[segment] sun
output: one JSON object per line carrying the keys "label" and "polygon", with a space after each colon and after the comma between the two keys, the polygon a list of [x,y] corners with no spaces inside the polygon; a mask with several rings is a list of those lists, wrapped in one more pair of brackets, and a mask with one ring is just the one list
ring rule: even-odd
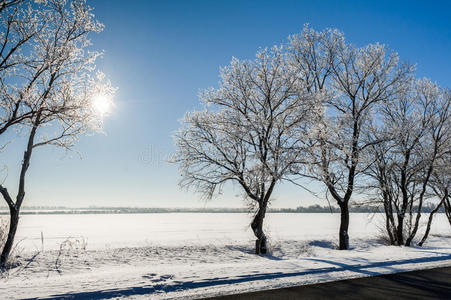
{"label": "sun", "polygon": [[98,94],[94,96],[93,101],[92,103],[94,108],[97,112],[99,115],[103,116],[109,113],[111,109],[112,104],[112,100],[106,95],[102,94]]}

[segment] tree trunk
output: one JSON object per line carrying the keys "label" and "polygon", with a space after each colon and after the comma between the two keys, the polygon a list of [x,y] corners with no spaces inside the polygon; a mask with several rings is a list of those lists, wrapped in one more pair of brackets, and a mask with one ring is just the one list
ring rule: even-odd
{"label": "tree trunk", "polygon": [[267,239],[263,231],[263,222],[265,214],[265,208],[263,205],[259,205],[259,209],[252,222],[251,225],[252,231],[253,229],[254,234],[257,238],[255,248],[255,254],[266,254],[267,252]]}
{"label": "tree trunk", "polygon": [[0,259],[0,266],[3,268],[7,266],[7,262],[13,246],[16,232],[19,220],[19,210],[14,207],[10,207],[10,218],[9,231],[7,239],[2,251]]}
{"label": "tree trunk", "polygon": [[446,198],[444,205],[445,203],[445,212],[447,217],[450,224],[451,226],[451,204],[449,200],[449,196],[448,195],[447,200]]}
{"label": "tree trunk", "polygon": [[401,193],[402,199],[401,208],[397,207],[396,211],[397,215],[397,220],[398,222],[396,230],[396,238],[398,246],[404,245],[404,227],[405,215],[408,207],[409,201],[408,184],[408,178],[407,171],[411,153],[409,148],[403,153],[404,157],[404,161],[401,170],[401,176],[399,186]]}
{"label": "tree trunk", "polygon": [[444,203],[447,197],[447,195],[445,195],[440,202],[431,212],[429,216],[427,225],[425,233],[423,237],[419,243],[419,246],[422,247],[428,236],[430,231],[431,225],[433,218],[434,215],[440,208]]}
{"label": "tree trunk", "polygon": [[393,212],[391,203],[391,198],[385,195],[384,198],[384,209],[386,220],[386,230],[390,241],[390,245],[394,245],[396,240],[395,235],[396,235],[395,228],[395,224],[393,216]]}
{"label": "tree trunk", "polygon": [[392,219],[392,216],[390,216],[386,214],[386,229],[388,237],[389,237],[390,245],[395,245],[396,238],[395,237],[395,233],[396,235],[395,229],[393,225],[394,223]]}
{"label": "tree trunk", "polygon": [[349,237],[348,233],[349,223],[349,212],[348,201],[345,201],[340,204],[341,215],[341,219],[339,233],[339,249],[342,250],[348,250],[349,248]]}
{"label": "tree trunk", "polygon": [[399,246],[404,245],[404,238],[403,234],[404,228],[404,214],[400,213],[398,213],[397,218],[398,222],[396,232],[396,237],[397,245]]}
{"label": "tree trunk", "polygon": [[19,186],[15,204],[12,200],[5,187],[0,185],[0,191],[2,195],[8,204],[10,212],[10,220],[8,237],[4,247],[1,254],[0,261],[0,267],[6,267],[7,262],[13,245],[16,232],[19,220],[19,214],[21,206],[25,196],[25,179],[26,175],[30,162],[34,144],[34,140],[36,133],[38,127],[40,123],[41,111],[38,111],[37,115],[32,128],[29,135],[28,139],[27,148],[24,153],[20,175],[19,180]]}

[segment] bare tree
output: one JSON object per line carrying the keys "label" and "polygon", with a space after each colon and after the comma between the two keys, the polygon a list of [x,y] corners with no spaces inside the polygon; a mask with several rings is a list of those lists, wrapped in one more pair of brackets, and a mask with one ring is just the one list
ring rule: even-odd
{"label": "bare tree", "polygon": [[3,10],[7,10],[6,9],[19,4],[19,3],[23,1],[24,0],[1,0],[0,3],[0,14]]}
{"label": "bare tree", "polygon": [[343,34],[336,30],[327,30],[321,34],[307,28],[302,34],[291,37],[293,61],[298,64],[298,73],[307,81],[314,82],[313,86],[322,90],[327,95],[324,99],[321,120],[317,126],[317,136],[312,140],[311,167],[307,175],[326,184],[327,190],[339,206],[341,211],[341,220],[339,232],[339,249],[349,249],[348,229],[349,225],[349,202],[353,193],[356,189],[356,179],[367,166],[362,160],[361,153],[368,146],[378,142],[377,140],[370,141],[362,139],[362,132],[368,130],[377,105],[387,100],[401,91],[409,80],[412,67],[406,64],[399,64],[397,53],[388,52],[383,45],[371,44],[362,48],[356,48],[344,42]]}
{"label": "bare tree", "polygon": [[450,202],[451,180],[451,93],[448,89],[440,92],[440,94],[437,98],[436,111],[429,133],[433,145],[437,144],[437,153],[430,162],[432,166],[431,176],[429,181],[429,185],[432,195],[438,202],[435,207],[430,213],[428,219],[427,226],[419,245],[422,246],[427,239],[429,234],[434,215],[438,212],[440,208],[444,209],[449,222],[451,226],[451,207]]}
{"label": "bare tree", "polygon": [[445,199],[444,203],[444,207],[446,215],[451,226],[451,200],[449,195],[449,191],[448,193],[448,197]]}
{"label": "bare tree", "polygon": [[209,89],[201,93],[201,98],[207,106],[203,111],[189,113],[185,116],[183,128],[174,136],[177,149],[174,160],[178,163],[182,177],[181,185],[188,188],[192,187],[208,199],[221,192],[223,185],[229,181],[239,184],[245,197],[256,210],[251,225],[252,230],[257,238],[255,254],[265,254],[267,250],[267,238],[263,230],[263,220],[274,189],[277,183],[284,180],[290,180],[292,166],[304,162],[304,152],[300,150],[302,137],[306,136],[317,98],[305,98],[299,91],[302,82],[298,81],[294,73],[290,72],[281,49],[276,47],[270,50],[263,50],[258,52],[254,61],[241,61],[234,58],[230,65],[221,69],[221,80],[219,89]]}
{"label": "bare tree", "polygon": [[[0,4],[0,72],[0,99],[1,103],[0,110],[0,135],[4,133],[8,128],[19,124],[26,119],[31,117],[32,111],[23,109],[27,91],[33,88],[38,79],[48,66],[44,66],[40,68],[31,69],[35,57],[26,53],[28,48],[35,44],[39,33],[49,26],[47,18],[49,15],[39,9],[31,7],[31,1],[2,1]],[[27,74],[32,71],[28,79],[23,77],[24,69],[27,69]],[[18,82],[26,83],[19,88],[16,84]]]}
{"label": "bare tree", "polygon": [[[28,53],[19,55],[18,62],[13,71],[8,70],[8,80],[4,80],[1,92],[2,120],[8,120],[12,107],[18,107],[21,116],[27,116],[20,120],[20,125],[24,127],[21,134],[26,134],[26,144],[20,170],[18,191],[14,200],[5,186],[0,185],[0,191],[9,208],[10,218],[8,238],[2,250],[0,264],[5,267],[12,248],[19,219],[20,209],[25,197],[25,184],[26,174],[31,161],[32,153],[36,148],[47,145],[54,145],[69,149],[73,146],[79,135],[87,131],[99,129],[102,121],[96,114],[92,101],[94,95],[99,94],[109,95],[115,92],[108,83],[104,83],[104,76],[99,72],[97,77],[91,75],[94,68],[94,62],[100,53],[87,51],[90,44],[88,33],[101,31],[103,26],[95,20],[90,7],[82,0],[67,1],[61,0],[51,0],[39,4],[39,16],[45,18],[39,30],[27,41]],[[24,19],[35,18],[35,11],[28,6],[17,16]]]}
{"label": "bare tree", "polygon": [[[439,87],[428,80],[419,80],[405,93],[388,102],[382,107],[383,115],[383,127],[379,133],[387,138],[384,142],[370,147],[368,151],[374,159],[374,163],[366,172],[375,182],[374,186],[384,206],[386,217],[386,228],[392,244],[409,246],[417,233],[423,205],[425,200],[433,196],[429,189],[435,180],[434,189],[438,190],[441,181],[447,179],[438,177],[439,169],[435,170],[437,166],[444,158],[450,139],[447,127],[449,122],[450,106],[449,99]],[[446,199],[446,195],[439,195],[441,200]],[[430,216],[430,222],[437,209]]]}

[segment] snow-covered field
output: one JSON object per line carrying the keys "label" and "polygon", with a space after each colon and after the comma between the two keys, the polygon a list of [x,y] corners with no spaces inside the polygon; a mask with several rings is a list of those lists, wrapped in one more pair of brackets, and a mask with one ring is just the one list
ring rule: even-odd
{"label": "snow-covered field", "polygon": [[142,298],[170,298],[181,297],[194,298],[282,287],[441,266],[451,266],[451,229],[444,215],[438,214],[434,220],[430,238],[423,248],[386,246],[380,241],[382,216],[370,214],[351,214],[350,234],[352,250],[346,251],[335,250],[339,218],[338,214],[268,214],[265,220],[271,243],[271,254],[266,256],[252,255],[254,239],[249,228],[250,216],[246,214],[230,213],[170,213],[166,214],[52,215],[23,215],[17,237],[20,266],[3,274],[0,280],[0,292],[3,298],[29,298],[58,296],[81,299],[125,297]]}

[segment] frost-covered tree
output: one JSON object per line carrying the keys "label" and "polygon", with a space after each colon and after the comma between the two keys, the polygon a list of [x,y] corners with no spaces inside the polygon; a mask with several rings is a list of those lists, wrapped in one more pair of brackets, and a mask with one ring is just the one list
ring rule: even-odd
{"label": "frost-covered tree", "polygon": [[377,105],[388,100],[401,91],[409,80],[411,69],[408,65],[400,64],[396,53],[390,52],[382,45],[372,44],[361,48],[357,48],[345,42],[342,34],[337,30],[327,30],[323,32],[316,32],[306,27],[303,32],[290,38],[292,62],[293,66],[298,69],[298,75],[306,82],[310,82],[314,91],[320,89],[323,95],[323,110],[319,110],[322,114],[315,130],[316,134],[312,141],[310,170],[303,174],[325,183],[328,192],[340,207],[341,213],[341,220],[339,232],[339,249],[349,249],[348,229],[349,225],[349,202],[356,188],[356,179],[367,166],[360,154],[368,146],[378,142],[377,140],[370,141],[362,138],[364,131],[369,130],[370,122],[374,116]]}
{"label": "frost-covered tree", "polygon": [[[87,50],[90,43],[88,34],[92,32],[100,32],[103,26],[95,20],[90,7],[82,0],[67,1],[63,0],[49,0],[32,3],[25,1],[17,1],[16,5],[10,5],[2,9],[2,26],[7,29],[1,36],[4,53],[8,53],[22,41],[25,41],[8,57],[2,54],[3,67],[0,71],[1,75],[0,106],[0,123],[4,131],[13,126],[22,126],[19,134],[25,138],[26,142],[18,180],[18,191],[14,199],[3,184],[0,185],[0,191],[9,208],[10,214],[9,233],[1,254],[0,266],[5,267],[12,247],[19,219],[20,209],[25,197],[25,179],[33,152],[36,148],[48,145],[55,145],[70,150],[80,134],[101,128],[101,119],[97,115],[93,103],[94,95],[111,95],[114,91],[101,73],[96,76],[92,75],[95,68],[94,63],[100,53]],[[31,27],[29,31],[22,29]]]}
{"label": "frost-covered tree", "polygon": [[182,186],[194,189],[208,199],[220,193],[224,184],[230,181],[239,185],[242,189],[244,196],[255,210],[255,214],[251,223],[251,227],[257,239],[255,253],[260,254],[267,253],[267,238],[263,230],[263,220],[276,184],[284,180],[289,180],[293,166],[305,161],[304,152],[300,150],[300,141],[308,132],[317,99],[308,97],[299,91],[303,85],[287,67],[285,56],[280,48],[275,47],[270,50],[259,51],[254,61],[241,61],[234,58],[230,65],[221,69],[221,79],[219,88],[204,90],[200,96],[206,106],[204,110],[186,114],[182,129],[174,135],[177,151],[174,157],[174,162],[178,163],[182,177],[181,182]]}
{"label": "frost-covered tree", "polygon": [[335,29],[329,29],[319,32],[312,29],[307,24],[301,33],[289,36],[288,53],[288,63],[292,71],[295,72],[298,79],[304,83],[305,92],[312,93],[321,93],[326,94],[331,91],[330,83],[333,70],[332,65],[337,52],[336,48],[343,47],[344,43],[344,38],[342,33]]}
{"label": "frost-covered tree", "polygon": [[[449,131],[450,103],[449,95],[427,79],[416,81],[405,93],[394,98],[382,106],[383,124],[377,134],[384,137],[384,142],[371,146],[368,150],[369,155],[374,159],[374,164],[368,168],[366,172],[372,179],[379,198],[384,205],[386,220],[386,229],[392,244],[411,246],[410,245],[418,230],[423,205],[426,199],[433,197],[430,187],[437,192],[440,199],[447,198],[446,194],[442,196],[441,192],[446,191],[446,176],[446,154],[449,150],[450,135]],[[434,214],[431,214],[430,223]],[[445,190],[439,190],[444,186]]]}
{"label": "frost-covered tree", "polygon": [[[21,69],[25,68],[28,63],[31,63],[33,58],[27,55],[33,40],[42,29],[46,22],[44,21],[45,13],[31,7],[32,2],[18,1],[1,1],[0,4],[0,75],[0,99],[1,103],[0,128],[0,134],[4,133],[8,128],[18,124],[31,115],[30,111],[24,111],[22,108],[24,100],[17,96],[20,94],[19,89],[11,83],[23,81],[21,77]],[[37,69],[34,77],[39,77],[40,72]],[[37,80],[29,82],[30,86]]]}
{"label": "frost-covered tree", "polygon": [[436,103],[434,103],[435,109],[435,114],[428,132],[430,140],[436,151],[429,154],[429,164],[432,165],[430,178],[428,183],[431,196],[437,201],[436,205],[429,215],[425,231],[419,245],[422,246],[428,237],[433,219],[434,215],[438,212],[440,208],[444,209],[449,222],[451,226],[451,206],[450,202],[451,180],[451,91],[448,89],[440,89],[439,93],[435,99]]}
{"label": "frost-covered tree", "polygon": [[[91,52],[87,49],[90,43],[86,36],[90,32],[98,32],[102,30],[103,25],[94,20],[91,10],[83,0],[66,1],[68,0],[30,1],[2,1],[1,19],[0,48],[0,136],[9,128],[20,124],[31,117],[34,112],[33,104],[30,95],[43,87],[55,71],[71,64],[72,70],[93,68],[93,63],[100,53],[95,51]],[[70,6],[70,11],[66,10]]]}
{"label": "frost-covered tree", "polygon": [[[451,167],[450,163],[451,159],[451,154],[449,151],[444,155],[436,159],[436,164],[433,171],[431,175],[430,183],[430,187],[432,191],[432,195],[435,196],[437,203],[435,203],[435,208],[431,211],[429,215],[428,220],[425,231],[421,240],[419,243],[419,246],[423,246],[427,239],[429,235],[433,218],[440,209],[444,209],[446,215],[448,219],[450,226],[451,224],[451,207],[450,203],[451,179]],[[451,127],[446,130],[451,131]]]}
{"label": "frost-covered tree", "polygon": [[0,13],[4,10],[12,6],[14,6],[18,4],[24,0],[3,0],[1,1],[0,2]]}

